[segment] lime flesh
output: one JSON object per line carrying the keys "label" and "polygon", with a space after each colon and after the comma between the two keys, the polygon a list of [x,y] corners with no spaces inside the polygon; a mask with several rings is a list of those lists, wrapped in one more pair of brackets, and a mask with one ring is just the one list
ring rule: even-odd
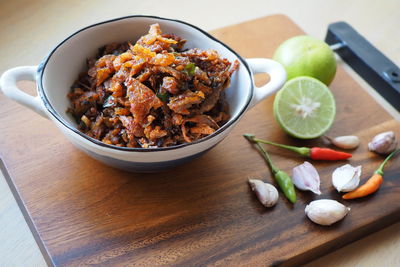
{"label": "lime flesh", "polygon": [[302,139],[309,139],[316,138],[323,135],[331,126],[334,120],[336,112],[336,107],[334,97],[328,87],[323,83],[316,79],[310,77],[302,76],[293,79],[287,82],[277,94],[274,101],[273,110],[275,118],[285,132],[295,137]]}

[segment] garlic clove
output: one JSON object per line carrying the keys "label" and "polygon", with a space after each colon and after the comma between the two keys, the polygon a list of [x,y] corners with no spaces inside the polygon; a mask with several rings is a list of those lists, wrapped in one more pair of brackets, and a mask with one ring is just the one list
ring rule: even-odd
{"label": "garlic clove", "polygon": [[277,202],[278,200],[279,194],[277,190],[273,185],[269,184],[257,179],[249,179],[248,182],[251,188],[255,193],[260,202],[266,207],[270,207],[274,206]]}
{"label": "garlic clove", "polygon": [[353,149],[359,146],[360,142],[359,138],[357,136],[351,135],[347,135],[349,136],[340,136],[333,138],[327,137],[331,143],[337,147],[345,149]]}
{"label": "garlic clove", "polygon": [[382,154],[389,154],[395,150],[397,146],[397,140],[394,132],[392,131],[387,131],[389,132],[384,132],[377,135],[376,135],[368,145],[368,149],[377,153]]}
{"label": "garlic clove", "polygon": [[328,199],[322,199],[320,200],[316,200],[309,203],[305,208],[305,212],[308,218],[315,223],[322,225],[330,225],[342,219],[347,215],[351,208],[345,206],[337,201]]}
{"label": "garlic clove", "polygon": [[352,191],[357,188],[360,182],[360,178],[362,170],[361,166],[354,167],[349,164],[347,164],[343,166],[335,169],[335,170],[332,174],[332,183],[338,192],[348,192]]}
{"label": "garlic clove", "polygon": [[302,164],[293,168],[292,173],[292,179],[293,183],[298,189],[307,191],[311,191],[316,194],[320,195],[321,194],[320,187],[320,178],[318,173],[314,166],[310,163],[306,161]]}

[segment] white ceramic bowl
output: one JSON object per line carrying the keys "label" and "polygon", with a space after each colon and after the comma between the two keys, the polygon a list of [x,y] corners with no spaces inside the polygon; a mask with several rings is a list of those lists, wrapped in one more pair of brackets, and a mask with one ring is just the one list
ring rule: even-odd
{"label": "white ceramic bowl", "polygon": [[[129,171],[140,172],[151,172],[158,171],[184,163],[198,156],[212,148],[226,137],[246,111],[260,101],[274,93],[282,86],[286,79],[286,74],[282,66],[278,63],[269,59],[256,58],[244,60],[234,51],[223,43],[197,27],[181,21],[151,16],[128,16],[94,24],[78,31],[67,38],[54,48],[39,66],[28,66],[18,67],[8,70],[1,76],[0,85],[1,89],[5,95],[21,104],[30,108],[42,116],[52,120],[70,141],[77,147],[89,155],[106,164]],[[214,49],[231,62],[238,58],[240,65],[238,71],[233,74],[230,87],[226,89],[226,97],[230,107],[231,119],[216,132],[198,141],[165,148],[153,148],[149,149],[118,147],[105,144],[86,135],[77,130],[75,121],[66,111],[70,103],[66,96],[71,86],[81,72],[85,70],[86,64],[86,59],[95,55],[99,47],[114,42],[119,43],[130,40],[136,40],[147,32],[149,25],[155,23],[159,23],[164,33],[173,33],[186,39],[186,48]],[[17,88],[16,83],[21,80],[31,80],[37,83],[38,97],[33,97],[23,92]],[[253,73],[269,73],[270,81],[265,85],[259,88],[254,86]]]}

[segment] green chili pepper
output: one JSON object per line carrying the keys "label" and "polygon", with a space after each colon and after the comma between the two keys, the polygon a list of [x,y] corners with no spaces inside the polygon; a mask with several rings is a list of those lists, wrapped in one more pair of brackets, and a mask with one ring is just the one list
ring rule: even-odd
{"label": "green chili pepper", "polygon": [[267,151],[262,147],[263,146],[254,140],[254,136],[249,134],[244,134],[246,135],[243,135],[246,139],[252,143],[254,143],[258,149],[264,157],[270,168],[274,177],[278,184],[280,188],[284,194],[290,202],[295,203],[296,201],[296,194],[294,186],[291,177],[285,172],[279,169],[275,166],[270,158],[269,153],[268,155]]}

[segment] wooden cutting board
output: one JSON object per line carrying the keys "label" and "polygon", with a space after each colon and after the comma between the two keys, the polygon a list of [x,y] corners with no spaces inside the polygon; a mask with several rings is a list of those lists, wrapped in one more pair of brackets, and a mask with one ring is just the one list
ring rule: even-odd
{"label": "wooden cutting board", "polygon": [[[330,87],[337,101],[337,119],[328,134],[332,136],[354,134],[361,138],[363,144],[353,152],[353,158],[347,162],[330,163],[313,162],[321,175],[323,195],[315,196],[310,193],[298,192],[298,203],[290,205],[281,194],[278,205],[271,209],[263,208],[247,185],[247,178],[256,177],[272,183],[271,175],[263,159],[241,135],[247,133],[278,142],[297,145],[323,145],[323,140],[303,141],[292,139],[282,132],[272,117],[272,98],[262,102],[248,112],[230,135],[214,149],[193,162],[166,172],[155,174],[133,174],[107,167],[90,158],[72,146],[50,122],[0,95],[1,157],[8,168],[10,185],[14,189],[46,257],[57,266],[78,266],[96,264],[103,266],[130,265],[147,266],[170,265],[192,266],[205,265],[287,265],[303,263],[400,220],[400,157],[394,158],[386,168],[384,185],[375,195],[360,200],[342,201],[331,185],[331,174],[334,169],[346,163],[363,166],[363,182],[377,167],[383,158],[367,151],[367,142],[377,133],[392,129],[400,137],[400,124],[387,114],[340,66],[334,81]],[[285,16],[275,15],[216,30],[211,32],[245,57],[271,57],[277,46],[287,38],[304,32]],[[330,227],[323,227],[312,223],[304,215],[304,206],[312,200],[322,198],[338,199],[352,209],[344,220]],[[276,165],[288,172],[305,159],[278,149],[269,148]],[[32,89],[33,84],[23,83],[25,89]],[[265,81],[266,77],[259,77],[258,83]]]}

